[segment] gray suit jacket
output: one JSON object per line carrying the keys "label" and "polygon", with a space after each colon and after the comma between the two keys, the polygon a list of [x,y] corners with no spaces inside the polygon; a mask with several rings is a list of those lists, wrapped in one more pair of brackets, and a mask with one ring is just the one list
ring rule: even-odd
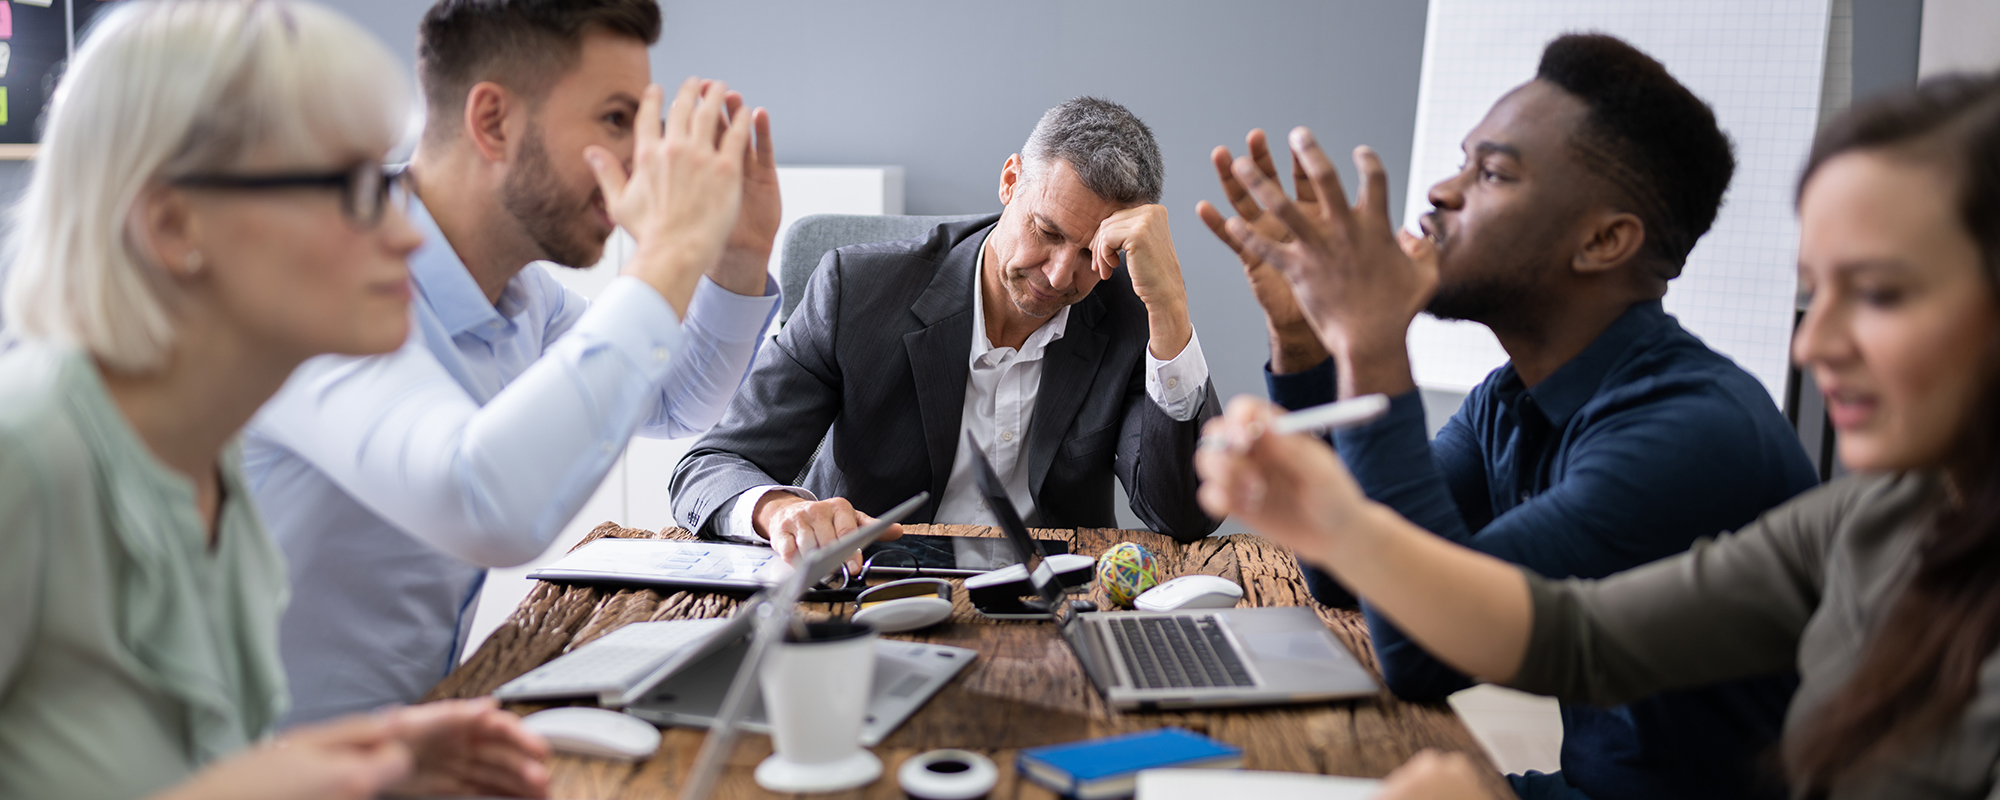
{"label": "gray suit jacket", "polygon": [[[675,518],[691,530],[713,533],[708,524],[723,503],[755,485],[799,485],[822,498],[842,496],[864,513],[879,514],[920,491],[930,491],[931,503],[906,521],[933,521],[955,458],[969,369],[977,253],[998,217],[941,225],[924,238],[830,250],[811,277],[806,296],[773,343],[764,347],[725,416],[678,464],[671,485]],[[1116,527],[1111,479],[1123,482],[1135,513],[1154,529],[1185,542],[1205,536],[1218,526],[1198,506],[1192,460],[1200,427],[1220,406],[1211,383],[1195,420],[1175,422],[1149,398],[1143,384],[1149,335],[1146,313],[1122,267],[1071,309],[1066,335],[1048,346],[1026,453],[1039,517],[1030,523],[1050,527]]]}

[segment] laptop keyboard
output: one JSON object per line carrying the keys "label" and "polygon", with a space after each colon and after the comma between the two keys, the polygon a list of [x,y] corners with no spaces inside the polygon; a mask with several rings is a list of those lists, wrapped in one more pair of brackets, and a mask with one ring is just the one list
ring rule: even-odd
{"label": "laptop keyboard", "polygon": [[606,687],[628,687],[645,676],[676,653],[727,624],[728,619],[712,619],[633,623],[612,632],[523,675],[503,687],[502,693],[558,696],[568,694],[593,694]]}
{"label": "laptop keyboard", "polygon": [[1254,682],[1231,643],[1221,630],[1219,620],[1213,616],[1119,616],[1107,620],[1129,672],[1141,689],[1252,686]]}

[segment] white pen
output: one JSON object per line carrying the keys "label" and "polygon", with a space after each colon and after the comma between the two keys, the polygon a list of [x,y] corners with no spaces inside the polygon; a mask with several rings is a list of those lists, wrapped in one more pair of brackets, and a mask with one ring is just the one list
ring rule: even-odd
{"label": "white pen", "polygon": [[[1269,428],[1270,433],[1281,435],[1300,433],[1320,434],[1368,423],[1382,416],[1389,408],[1390,402],[1386,395],[1370,394],[1287,413],[1274,419]],[[1237,443],[1229,441],[1226,436],[1202,436],[1198,446],[1205,449],[1225,448]]]}

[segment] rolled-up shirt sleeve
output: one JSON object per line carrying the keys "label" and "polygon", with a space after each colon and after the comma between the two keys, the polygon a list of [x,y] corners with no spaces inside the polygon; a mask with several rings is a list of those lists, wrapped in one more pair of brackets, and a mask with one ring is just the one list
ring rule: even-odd
{"label": "rolled-up shirt sleeve", "polygon": [[319,357],[302,366],[252,423],[257,433],[299,454],[360,503],[413,536],[477,565],[495,567],[522,563],[541,553],[594,490],[642,423],[655,435],[688,435],[713,423],[742,378],[776,299],[733,296],[703,280],[685,326],[664,299],[642,281],[620,277],[523,372],[482,406],[453,378],[426,346],[419,330],[396,352],[378,357]]}

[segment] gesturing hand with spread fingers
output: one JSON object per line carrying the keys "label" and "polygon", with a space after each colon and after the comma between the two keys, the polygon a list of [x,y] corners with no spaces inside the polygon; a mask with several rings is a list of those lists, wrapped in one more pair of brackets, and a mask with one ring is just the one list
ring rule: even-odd
{"label": "gesturing hand with spread fingers", "polygon": [[1235,159],[1231,170],[1248,191],[1250,198],[1291,235],[1291,241],[1274,240],[1240,217],[1227,220],[1224,229],[1255,257],[1284,271],[1304,315],[1339,365],[1341,397],[1377,392],[1394,395],[1414,389],[1404,343],[1409,324],[1434,293],[1438,280],[1436,255],[1426,242],[1405,235],[1400,240],[1387,211],[1387,177],[1379,158],[1369,147],[1358,148],[1353,156],[1364,182],[1356,204],[1349,207],[1336,170],[1307,129],[1294,129],[1290,143],[1294,161],[1302,165],[1318,203],[1313,205],[1287,197],[1282,186],[1249,156]]}
{"label": "gesturing hand with spread fingers", "polygon": [[[1224,215],[1206,200],[1197,203],[1196,212],[1213,233],[1240,257],[1253,294],[1265,314],[1272,344],[1271,369],[1276,374],[1294,373],[1312,367],[1329,355],[1304,317],[1285,275],[1248,249],[1228,231]],[[1288,243],[1294,239],[1288,228],[1256,204],[1233,172],[1234,157],[1225,146],[1217,146],[1210,155],[1228,201],[1240,217],[1268,240]],[[1275,182],[1279,177],[1263,129],[1252,129],[1245,138],[1248,155],[1268,178]],[[1318,214],[1318,199],[1300,161],[1293,159],[1293,178],[1297,193],[1296,205],[1309,216]]]}
{"label": "gesturing hand with spread fingers", "polygon": [[630,175],[608,149],[592,146],[584,153],[599,181],[611,219],[628,230],[638,244],[624,271],[650,283],[684,317],[698,278],[718,266],[742,208],[746,160],[749,156],[754,114],[726,115],[727,89],[724,83],[690,78],[681,85],[662,126],[658,125],[664,94],[660,86],[649,86],[640,104]]}

